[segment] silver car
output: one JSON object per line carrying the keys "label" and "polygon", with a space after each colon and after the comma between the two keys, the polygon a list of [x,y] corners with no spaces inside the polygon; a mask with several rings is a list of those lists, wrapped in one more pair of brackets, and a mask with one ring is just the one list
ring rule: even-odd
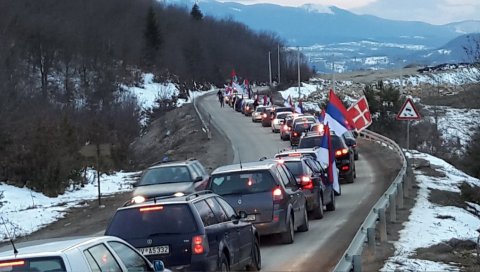
{"label": "silver car", "polygon": [[260,122],[262,119],[262,115],[264,111],[265,108],[267,108],[267,106],[257,106],[256,110],[252,112],[252,122]]}
{"label": "silver car", "polygon": [[18,251],[16,254],[11,244],[0,248],[0,272],[24,271],[41,272],[59,272],[82,271],[84,272],[95,271],[171,271],[165,270],[161,261],[156,261],[154,266],[145,257],[129,244],[120,238],[109,236],[103,236],[99,237],[85,237],[81,238],[77,237],[46,240],[40,240],[16,244],[15,247]]}

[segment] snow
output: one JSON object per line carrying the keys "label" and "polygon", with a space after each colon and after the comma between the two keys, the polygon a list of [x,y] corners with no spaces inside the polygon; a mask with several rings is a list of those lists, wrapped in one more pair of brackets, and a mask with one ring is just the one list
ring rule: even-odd
{"label": "snow", "polygon": [[[82,206],[86,200],[94,200],[98,198],[98,188],[95,170],[88,170],[86,175],[88,183],[82,188],[77,186],[71,186],[64,194],[57,197],[48,197],[41,193],[35,192],[27,188],[21,188],[5,184],[0,182],[0,216],[1,214],[0,242],[5,241],[8,237],[6,230],[13,237],[25,236],[50,224],[64,217],[70,208]],[[102,197],[118,193],[131,191],[135,176],[141,174],[138,172],[121,172],[110,175],[103,174],[100,178],[100,185]]]}
{"label": "snow", "polygon": [[[423,260],[416,259],[414,256],[415,250],[419,248],[425,248],[437,244],[448,241],[453,238],[460,239],[468,239],[474,241],[479,234],[475,231],[480,225],[480,219],[478,215],[461,208],[450,206],[440,206],[429,201],[429,196],[432,189],[456,192],[460,192],[459,187],[463,182],[480,187],[480,180],[469,176],[443,160],[424,153],[413,153],[415,159],[421,158],[427,160],[436,170],[445,174],[445,177],[433,177],[425,175],[420,170],[415,170],[416,178],[418,182],[419,189],[416,203],[412,210],[408,220],[404,225],[404,229],[400,231],[400,240],[394,243],[395,251],[394,255],[387,260],[381,271],[392,271],[396,270],[405,271],[460,271],[460,268],[455,266],[455,264],[446,264]],[[471,202],[471,209],[479,210],[480,206]],[[440,219],[442,216],[450,216],[453,218]]]}
{"label": "snow", "polygon": [[[480,69],[475,67],[462,67],[457,69],[441,72],[411,75],[403,75],[403,83],[405,87],[405,85],[418,86],[424,84],[436,85],[441,84],[445,84],[458,86],[467,84],[476,83],[480,82]],[[399,85],[400,79],[388,79],[383,81],[386,83],[394,83],[395,85]]]}
{"label": "snow", "polygon": [[293,99],[299,99],[299,96],[303,98],[307,97],[312,93],[323,89],[322,87],[318,85],[302,83],[300,89],[300,93],[298,86],[296,87],[291,87],[284,91],[279,91],[282,96],[285,101],[289,96]]}

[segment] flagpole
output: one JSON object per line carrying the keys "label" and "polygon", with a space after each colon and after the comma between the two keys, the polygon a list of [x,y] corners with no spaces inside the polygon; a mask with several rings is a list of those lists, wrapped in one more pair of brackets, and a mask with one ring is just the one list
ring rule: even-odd
{"label": "flagpole", "polygon": [[269,68],[269,83],[271,87],[272,85],[272,78],[271,63],[271,53],[269,50],[268,54]]}
{"label": "flagpole", "polygon": [[298,78],[298,97],[300,100],[301,96],[301,91],[300,87],[301,89],[300,74],[300,50],[298,46],[297,48],[297,62]]}

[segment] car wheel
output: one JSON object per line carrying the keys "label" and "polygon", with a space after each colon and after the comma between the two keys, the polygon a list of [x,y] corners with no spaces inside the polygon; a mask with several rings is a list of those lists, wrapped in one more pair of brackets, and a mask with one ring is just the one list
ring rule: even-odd
{"label": "car wheel", "polygon": [[358,153],[354,153],[354,160],[358,160],[359,158],[359,157]]}
{"label": "car wheel", "polygon": [[302,223],[303,224],[299,226],[298,229],[299,232],[305,232],[309,230],[309,224],[307,212],[307,208],[305,205],[304,210],[304,218]]}
{"label": "car wheel", "polygon": [[330,203],[326,205],[326,210],[329,211],[334,211],[336,209],[335,196],[335,192],[332,188],[331,198],[331,202]]}
{"label": "car wheel", "polygon": [[317,208],[312,211],[312,217],[315,219],[322,219],[324,216],[323,204],[322,197],[321,198],[320,194],[317,194],[318,200],[318,204],[319,204]]}
{"label": "car wheel", "polygon": [[218,271],[227,272],[225,271],[230,271],[230,267],[229,266],[228,261],[224,253],[222,253],[221,258],[219,264],[219,265]]}
{"label": "car wheel", "polygon": [[247,271],[260,271],[261,269],[261,255],[260,250],[259,243],[257,239],[255,239],[254,246],[253,244],[252,251],[251,262],[246,268]]}
{"label": "car wheel", "polygon": [[281,233],[281,242],[284,244],[290,244],[294,242],[294,224],[292,216],[289,221],[287,223],[287,230],[283,233]]}

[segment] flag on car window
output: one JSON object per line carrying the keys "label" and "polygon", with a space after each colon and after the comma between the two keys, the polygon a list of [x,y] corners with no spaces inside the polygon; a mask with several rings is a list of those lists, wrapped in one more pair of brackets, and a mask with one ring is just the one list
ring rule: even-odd
{"label": "flag on car window", "polygon": [[327,164],[327,174],[330,184],[333,184],[333,189],[338,193],[340,193],[340,188],[338,178],[338,170],[335,161],[333,148],[331,140],[330,130],[328,124],[325,124],[324,129],[324,135],[321,140],[320,147],[320,156],[319,161],[323,164]]}

